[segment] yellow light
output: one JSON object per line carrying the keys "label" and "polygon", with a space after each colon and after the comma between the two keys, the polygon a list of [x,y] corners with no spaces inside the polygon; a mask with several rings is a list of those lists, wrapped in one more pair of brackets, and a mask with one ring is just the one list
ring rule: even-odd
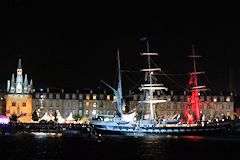
{"label": "yellow light", "polygon": [[230,102],[230,97],[227,97],[226,100],[228,102]]}
{"label": "yellow light", "polygon": [[87,100],[86,105],[87,106],[91,105],[90,104]]}
{"label": "yellow light", "polygon": [[88,94],[86,97],[86,100],[90,100],[90,96]]}

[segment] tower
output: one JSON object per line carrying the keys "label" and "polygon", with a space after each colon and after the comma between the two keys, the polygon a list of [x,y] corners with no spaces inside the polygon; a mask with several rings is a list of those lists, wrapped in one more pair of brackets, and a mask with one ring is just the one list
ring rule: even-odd
{"label": "tower", "polygon": [[23,82],[23,72],[22,68],[21,59],[19,59],[18,62],[17,71],[17,75],[15,80],[14,74],[12,74],[11,81],[8,80],[7,89],[7,93],[5,97],[6,101],[6,112],[8,117],[10,117],[15,114],[15,115],[19,117],[18,120],[19,121],[25,123],[31,122],[32,110],[32,97],[31,93],[32,89],[32,79],[28,85],[28,78],[26,73]]}
{"label": "tower", "polygon": [[23,91],[23,81],[22,70],[21,59],[19,59],[18,64],[17,70],[16,85],[16,93],[22,93]]}

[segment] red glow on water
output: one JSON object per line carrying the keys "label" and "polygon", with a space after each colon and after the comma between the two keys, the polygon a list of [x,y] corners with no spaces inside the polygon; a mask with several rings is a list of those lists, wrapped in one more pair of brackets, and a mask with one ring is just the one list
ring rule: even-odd
{"label": "red glow on water", "polygon": [[202,136],[182,136],[183,138],[191,141],[200,141],[204,139],[204,137]]}

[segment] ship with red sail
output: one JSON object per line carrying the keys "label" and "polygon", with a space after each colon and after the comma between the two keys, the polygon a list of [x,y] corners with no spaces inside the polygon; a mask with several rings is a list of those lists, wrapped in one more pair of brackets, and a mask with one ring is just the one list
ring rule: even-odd
{"label": "ship with red sail", "polygon": [[[201,92],[205,92],[207,89],[205,85],[198,85],[198,75],[206,73],[197,71],[196,59],[202,57],[195,54],[194,46],[192,49],[192,55],[188,56],[193,59],[193,71],[189,73],[189,80],[187,89],[188,93],[187,99],[183,110],[183,114],[176,120],[172,121],[167,120],[165,121],[158,121],[155,114],[156,104],[163,103],[167,103],[168,100],[163,91],[169,89],[162,84],[158,83],[155,76],[154,78],[155,72],[161,71],[161,69],[157,67],[153,67],[151,64],[151,56],[158,56],[158,53],[150,53],[148,43],[147,41],[147,53],[141,53],[142,56],[146,57],[148,63],[147,68],[140,70],[145,73],[145,83],[138,88],[142,91],[144,95],[144,99],[140,101],[138,107],[141,107],[142,114],[144,110],[148,113],[148,117],[140,116],[140,119],[136,119],[136,117],[132,119],[127,121],[123,119],[122,108],[122,92],[121,83],[120,64],[119,66],[119,80],[118,89],[116,90],[112,88],[114,92],[118,99],[118,109],[119,113],[121,113],[119,117],[115,117],[110,121],[94,120],[90,122],[90,126],[91,125],[98,135],[110,135],[114,134],[139,136],[156,135],[196,135],[225,134],[231,130],[231,121],[211,122],[206,121],[204,117],[205,117],[201,109],[201,107],[204,102],[201,101],[200,96]],[[118,65],[120,63],[119,58],[118,60]]]}

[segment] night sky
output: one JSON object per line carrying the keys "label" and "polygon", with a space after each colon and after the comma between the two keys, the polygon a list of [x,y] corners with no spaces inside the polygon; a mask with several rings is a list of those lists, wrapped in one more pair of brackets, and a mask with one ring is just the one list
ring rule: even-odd
{"label": "night sky", "polygon": [[[206,75],[201,80],[210,88],[215,91],[227,91],[229,86],[229,69],[231,68],[234,78],[236,90],[239,90],[240,85],[238,85],[240,72],[239,68],[240,38],[240,19],[236,9],[232,7],[226,8],[214,8],[210,7],[202,8],[167,6],[158,6],[151,10],[149,8],[154,6],[154,4],[142,7],[124,6],[120,7],[113,3],[111,7],[94,5],[87,5],[79,3],[67,2],[63,3],[59,2],[51,3],[26,1],[22,0],[8,1],[1,13],[1,23],[2,28],[0,34],[1,43],[0,46],[1,60],[0,67],[0,85],[5,88],[7,80],[11,78],[11,74],[16,72],[18,58],[22,58],[23,73],[28,73],[28,77],[33,79],[34,86],[37,88],[41,87],[75,89],[92,88],[104,88],[104,86],[99,80],[103,80],[116,87],[117,74],[116,61],[117,48],[120,48],[121,63],[123,70],[137,71],[144,66],[145,62],[144,58],[140,56],[140,53],[146,50],[146,44],[139,39],[142,37],[147,37],[149,42],[151,51],[160,53],[154,60],[162,69],[166,73],[172,74],[171,78],[175,80],[179,85],[174,84],[163,76],[159,76],[162,82],[172,90],[183,90],[178,86],[185,86],[187,82],[187,77],[186,73],[192,71],[192,61],[187,57],[191,52],[191,47],[193,43],[197,53],[203,56],[198,62],[199,71],[205,71]],[[138,82],[139,78],[143,77],[141,73],[135,72],[123,72],[123,82],[124,90],[134,89],[134,84],[132,81]]]}

